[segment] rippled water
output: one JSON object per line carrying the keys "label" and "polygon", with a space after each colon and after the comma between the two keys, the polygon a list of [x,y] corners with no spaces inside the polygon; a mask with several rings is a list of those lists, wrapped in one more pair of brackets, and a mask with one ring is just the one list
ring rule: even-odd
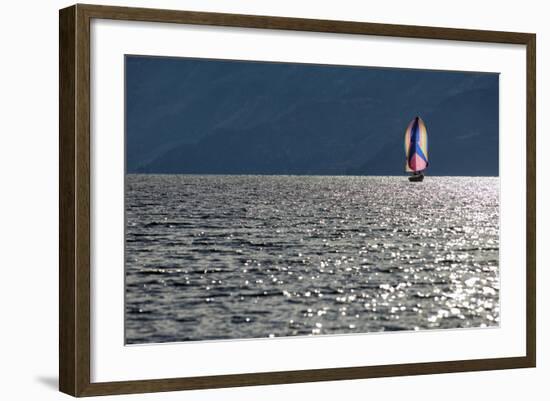
{"label": "rippled water", "polygon": [[496,326],[499,321],[499,217],[498,178],[446,177],[427,177],[423,183],[410,183],[403,177],[233,176],[152,175],[127,175],[126,193],[126,342],[130,344],[155,342],[430,329]]}

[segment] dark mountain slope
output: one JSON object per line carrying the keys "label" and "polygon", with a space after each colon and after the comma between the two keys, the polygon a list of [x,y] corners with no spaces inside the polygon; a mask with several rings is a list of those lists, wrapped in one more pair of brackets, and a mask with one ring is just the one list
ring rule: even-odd
{"label": "dark mountain slope", "polygon": [[[484,74],[311,65],[137,57],[127,57],[127,127],[126,132],[127,172],[165,173],[336,174],[400,174],[403,166],[402,134],[407,124],[417,114],[422,116],[428,125],[433,168],[447,174],[469,171],[494,171],[499,148],[492,148],[486,136],[493,136],[493,142],[498,141],[498,128],[490,127],[490,121],[498,121],[498,75]],[[460,170],[456,161],[450,166],[436,158],[447,160],[448,149],[438,144],[444,131],[446,140],[467,148],[474,144],[486,147],[487,156]],[[484,90],[493,95],[476,100],[474,92]],[[475,151],[468,157],[474,161]]]}
{"label": "dark mountain slope", "polygon": [[[484,175],[497,176],[499,168],[498,151],[499,147],[498,136],[498,121],[489,117],[498,113],[498,93],[490,90],[475,90],[456,95],[438,105],[434,110],[423,117],[427,126],[429,138],[429,153],[430,165],[427,172],[431,175]],[[403,173],[405,165],[403,143],[404,129],[395,133],[393,140],[387,143],[377,154],[357,168],[348,170],[349,174],[397,175]]]}

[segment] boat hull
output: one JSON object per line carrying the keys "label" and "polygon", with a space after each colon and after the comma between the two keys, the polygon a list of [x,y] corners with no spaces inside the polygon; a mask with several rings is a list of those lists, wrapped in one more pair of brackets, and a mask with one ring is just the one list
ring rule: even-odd
{"label": "boat hull", "polygon": [[422,182],[424,178],[424,176],[423,174],[419,174],[417,175],[413,175],[408,177],[409,181],[412,182]]}

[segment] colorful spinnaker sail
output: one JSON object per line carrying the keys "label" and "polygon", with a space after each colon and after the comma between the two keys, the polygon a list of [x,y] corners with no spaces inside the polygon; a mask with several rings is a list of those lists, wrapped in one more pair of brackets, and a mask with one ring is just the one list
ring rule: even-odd
{"label": "colorful spinnaker sail", "polygon": [[428,140],[426,127],[423,121],[420,117],[415,117],[408,126],[405,132],[405,149],[406,161],[405,172],[420,172],[426,169],[428,165]]}

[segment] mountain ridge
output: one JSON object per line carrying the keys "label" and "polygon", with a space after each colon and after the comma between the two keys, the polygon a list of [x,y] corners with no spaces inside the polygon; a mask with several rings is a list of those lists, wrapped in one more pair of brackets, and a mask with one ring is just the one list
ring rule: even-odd
{"label": "mountain ridge", "polygon": [[[159,60],[131,59],[127,60],[127,173],[253,174],[376,175],[397,175],[403,172],[403,133],[410,120],[418,114],[426,121],[430,142],[431,174],[454,175],[498,175],[498,74],[376,69],[349,67],[214,61],[210,60],[171,60],[166,64]],[[458,151],[462,153],[462,157],[452,155]]]}

